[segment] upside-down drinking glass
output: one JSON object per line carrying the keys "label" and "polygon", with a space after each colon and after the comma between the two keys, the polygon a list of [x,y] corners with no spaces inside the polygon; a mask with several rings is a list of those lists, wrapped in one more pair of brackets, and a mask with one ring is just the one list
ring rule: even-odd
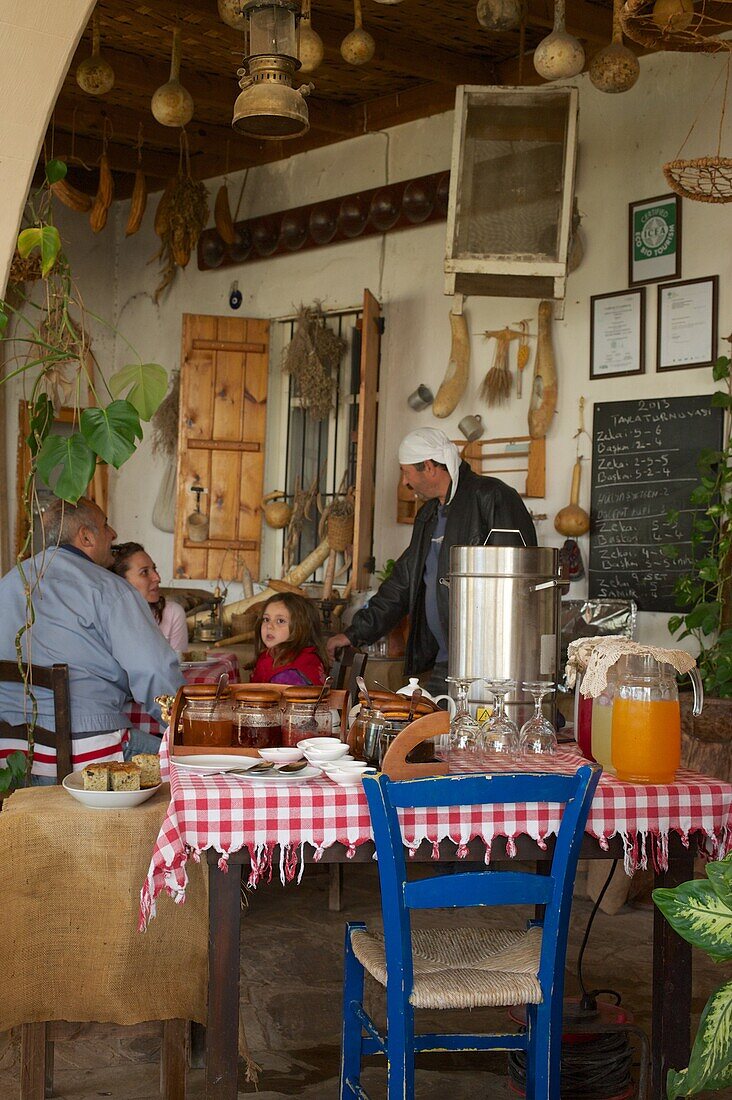
{"label": "upside-down drinking glass", "polygon": [[447,677],[446,682],[455,685],[456,699],[456,711],[450,723],[448,738],[448,750],[463,750],[476,751],[480,746],[480,725],[470,714],[468,698],[471,684],[482,678],[478,677],[467,678]]}
{"label": "upside-down drinking glass", "polygon": [[494,700],[494,706],[491,714],[481,728],[481,747],[486,753],[499,754],[508,758],[518,755],[520,742],[519,728],[506,712],[505,699],[516,687],[516,681],[509,679],[486,679],[485,683]]}
{"label": "upside-down drinking glass", "polygon": [[557,750],[557,741],[556,732],[551,722],[545,718],[542,712],[542,702],[545,696],[551,693],[555,687],[554,683],[542,681],[522,682],[523,689],[532,695],[535,707],[534,714],[520,729],[520,751],[524,754],[554,754]]}

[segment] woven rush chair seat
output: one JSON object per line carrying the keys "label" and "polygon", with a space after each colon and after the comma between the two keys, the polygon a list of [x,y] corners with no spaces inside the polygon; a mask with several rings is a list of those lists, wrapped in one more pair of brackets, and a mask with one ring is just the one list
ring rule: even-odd
{"label": "woven rush chair seat", "polygon": [[[412,947],[414,982],[409,1001],[416,1009],[465,1009],[542,1003],[542,993],[538,978],[542,933],[539,927],[526,930],[461,928],[418,930],[412,931]],[[352,938],[353,951],[365,970],[385,988],[387,983],[387,969],[383,934],[355,929]]]}

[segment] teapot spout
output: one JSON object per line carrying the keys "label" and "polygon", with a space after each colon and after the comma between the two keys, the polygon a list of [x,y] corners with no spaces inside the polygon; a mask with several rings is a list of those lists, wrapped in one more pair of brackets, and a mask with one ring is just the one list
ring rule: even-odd
{"label": "teapot spout", "polygon": [[692,713],[694,717],[698,717],[702,711],[704,700],[704,691],[702,682],[698,668],[692,668],[689,673],[692,683],[694,700]]}

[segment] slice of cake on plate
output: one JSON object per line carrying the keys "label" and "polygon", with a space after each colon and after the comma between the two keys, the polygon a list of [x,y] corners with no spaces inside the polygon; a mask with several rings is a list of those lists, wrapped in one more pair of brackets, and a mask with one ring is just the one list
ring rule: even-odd
{"label": "slice of cake on plate", "polygon": [[110,781],[110,789],[113,791],[135,791],[141,789],[141,769],[137,764],[131,762],[127,763],[113,763],[109,765]]}
{"label": "slice of cake on plate", "polygon": [[87,765],[82,771],[84,790],[99,791],[105,791],[109,790],[109,773],[110,765],[106,763]]}

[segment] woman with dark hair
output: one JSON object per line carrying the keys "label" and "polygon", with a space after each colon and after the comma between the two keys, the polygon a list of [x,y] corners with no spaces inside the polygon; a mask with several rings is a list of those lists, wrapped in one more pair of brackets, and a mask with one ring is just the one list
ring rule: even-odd
{"label": "woman with dark hair", "polygon": [[112,545],[113,564],[111,570],[126,580],[135,588],[149,605],[156,623],[164,636],[174,650],[181,652],[188,647],[188,633],[185,612],[179,604],[173,601],[167,601],[160,593],[160,576],[153,561],[141,544],[134,542]]}

